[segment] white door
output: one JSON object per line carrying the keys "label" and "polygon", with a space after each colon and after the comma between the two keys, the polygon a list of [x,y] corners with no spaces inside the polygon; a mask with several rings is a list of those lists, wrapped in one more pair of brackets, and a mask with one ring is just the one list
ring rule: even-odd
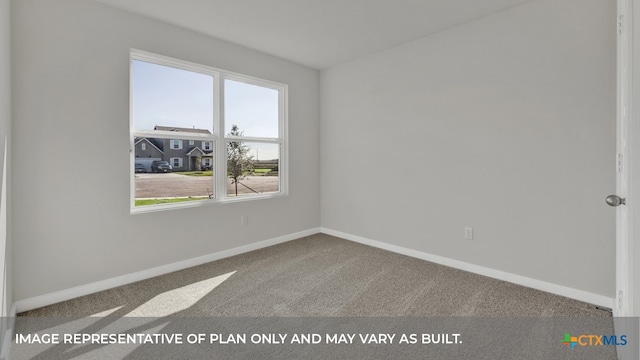
{"label": "white door", "polygon": [[[632,288],[631,241],[633,237],[631,223],[632,206],[629,177],[631,171],[629,159],[631,142],[630,133],[630,128],[631,78],[631,52],[632,48],[631,33],[631,4],[632,0],[617,0],[618,9],[617,30],[618,34],[617,45],[617,121],[616,188],[617,193],[607,198],[607,203],[616,208],[616,291],[613,311],[614,317],[624,317],[632,315]],[[614,318],[615,333],[622,335],[627,333],[631,330],[626,328],[625,323]],[[619,359],[630,359],[632,354],[625,351],[624,346],[617,349]]]}
{"label": "white door", "polygon": [[631,84],[630,67],[630,52],[631,48],[630,37],[630,0],[618,0],[617,83],[617,144],[616,167],[616,183],[617,194],[607,198],[609,205],[616,206],[616,283],[617,290],[613,313],[617,316],[628,316],[630,304],[629,282],[630,278],[629,267],[630,259],[629,255],[630,207],[628,203],[629,189],[629,147],[630,143],[629,134],[629,110]]}

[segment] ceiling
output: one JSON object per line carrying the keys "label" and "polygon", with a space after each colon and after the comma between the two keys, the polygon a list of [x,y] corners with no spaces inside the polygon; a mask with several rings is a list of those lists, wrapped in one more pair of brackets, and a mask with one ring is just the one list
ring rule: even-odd
{"label": "ceiling", "polygon": [[217,38],[238,44],[317,69],[322,69],[406,43],[463,23],[499,12],[534,0],[95,0],[101,3],[162,21]]}

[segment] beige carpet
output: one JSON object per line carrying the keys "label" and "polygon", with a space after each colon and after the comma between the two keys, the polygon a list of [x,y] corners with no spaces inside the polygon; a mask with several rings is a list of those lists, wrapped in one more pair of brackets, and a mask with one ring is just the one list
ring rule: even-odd
{"label": "beige carpet", "polygon": [[267,316],[292,317],[407,316],[414,317],[437,316],[514,316],[537,317],[581,316],[610,317],[610,312],[582,302],[370,247],[323,234],[318,234],[289,242],[101,292],[19,314],[23,316],[81,317],[95,315],[163,317],[168,316]]}

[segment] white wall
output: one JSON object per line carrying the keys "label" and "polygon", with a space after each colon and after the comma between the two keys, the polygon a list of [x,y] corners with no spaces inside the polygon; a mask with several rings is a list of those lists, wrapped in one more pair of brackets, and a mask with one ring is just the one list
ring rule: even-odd
{"label": "white wall", "polygon": [[[614,156],[615,150],[615,0],[541,0],[321,72],[321,227],[613,298],[615,293],[615,253],[614,212],[604,204],[604,196],[615,192]],[[475,238],[471,241],[463,239],[463,227],[473,226]]]}
{"label": "white wall", "polygon": [[[19,300],[93,282],[317,227],[319,223],[319,72],[244,48],[84,0],[49,1],[45,0],[13,1],[12,18],[13,55],[14,173],[15,182],[14,230],[14,269],[15,299]],[[129,48],[134,48],[289,84],[290,197],[134,215],[129,214]],[[249,215],[249,226],[239,228],[241,215]]]}

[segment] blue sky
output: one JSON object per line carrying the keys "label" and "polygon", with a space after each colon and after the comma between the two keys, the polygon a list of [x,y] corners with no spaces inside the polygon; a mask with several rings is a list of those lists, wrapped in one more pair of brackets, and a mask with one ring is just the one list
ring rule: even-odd
{"label": "blue sky", "polygon": [[[214,81],[213,76],[155,64],[133,60],[133,121],[135,130],[151,130],[157,125],[206,129],[213,132],[213,117],[215,110],[213,104],[214,95],[213,90]],[[237,81],[227,79],[224,83],[225,89],[225,134],[229,134],[232,124],[237,124],[245,136],[274,138],[278,136],[278,91]],[[268,146],[257,143],[251,143],[254,157],[259,156],[260,160],[277,158],[277,146]]]}
{"label": "blue sky", "polygon": [[151,130],[157,125],[183,127],[193,127],[213,131],[213,76],[206,75],[140,61],[133,60],[133,106],[134,128],[141,130]]}
{"label": "blue sky", "polygon": [[245,136],[278,138],[278,92],[275,90],[226,79],[225,84],[225,133],[229,133],[233,124],[238,125],[241,131],[243,131]]}

